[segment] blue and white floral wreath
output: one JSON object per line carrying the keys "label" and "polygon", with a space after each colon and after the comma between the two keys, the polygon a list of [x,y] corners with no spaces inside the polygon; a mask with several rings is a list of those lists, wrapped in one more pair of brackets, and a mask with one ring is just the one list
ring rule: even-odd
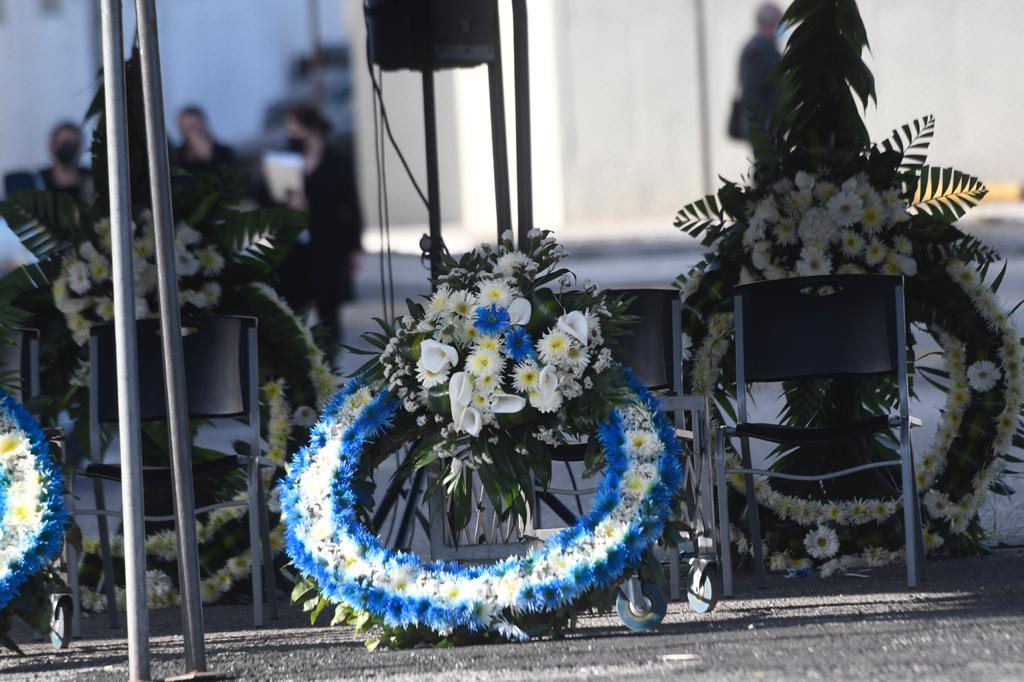
{"label": "blue and white floral wreath", "polygon": [[38,425],[21,404],[0,389],[0,609],[7,607],[18,595],[21,587],[60,553],[68,517],[62,500],[63,488],[62,477],[51,456],[47,440]]}
{"label": "blue and white floral wreath", "polygon": [[[443,637],[460,628],[524,641],[528,636],[516,623],[518,615],[556,610],[594,590],[609,587],[637,564],[661,534],[684,475],[674,430],[658,409],[658,402],[629,372],[608,361],[599,327],[612,328],[622,309],[593,288],[572,294],[534,287],[560,258],[546,233],[535,233],[525,252],[513,251],[509,242],[477,253],[476,260],[460,264],[424,310],[414,305],[391,334],[379,337],[381,352],[376,368],[351,380],[328,404],[307,445],[295,455],[281,491],[288,554],[301,575],[314,581],[325,599],[369,614],[392,628],[428,627]],[[527,457],[526,443],[543,448],[557,445],[559,426],[570,422],[584,392],[573,387],[587,386],[601,413],[596,434],[606,466],[590,512],[531,552],[484,567],[439,561],[427,563],[413,554],[388,549],[362,522],[358,491],[368,449],[414,424],[433,434],[435,455],[456,478],[464,467],[484,466],[492,456]],[[513,415],[526,431],[508,426]],[[597,397],[617,393],[615,401]]]}

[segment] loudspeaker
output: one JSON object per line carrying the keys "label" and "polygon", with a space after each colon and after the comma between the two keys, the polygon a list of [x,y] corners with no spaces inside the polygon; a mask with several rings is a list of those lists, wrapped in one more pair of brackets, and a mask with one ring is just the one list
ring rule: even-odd
{"label": "loudspeaker", "polygon": [[385,70],[431,70],[470,67],[489,62],[495,58],[497,7],[495,0],[364,0],[364,8],[367,24],[370,60]]}

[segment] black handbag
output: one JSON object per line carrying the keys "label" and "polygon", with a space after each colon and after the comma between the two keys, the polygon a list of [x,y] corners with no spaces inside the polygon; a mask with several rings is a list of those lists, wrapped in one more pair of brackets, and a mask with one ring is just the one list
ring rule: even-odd
{"label": "black handbag", "polygon": [[741,97],[736,97],[732,102],[728,124],[728,133],[729,137],[735,140],[747,140],[749,136],[748,131],[747,110]]}

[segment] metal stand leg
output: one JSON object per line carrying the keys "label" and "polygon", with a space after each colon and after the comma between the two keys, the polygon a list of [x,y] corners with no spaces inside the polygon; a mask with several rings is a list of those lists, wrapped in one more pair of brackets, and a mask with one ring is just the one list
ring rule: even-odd
{"label": "metal stand leg", "polygon": [[[756,585],[758,589],[765,589],[765,573],[762,541],[759,520],[759,511],[755,491],[753,475],[748,474],[744,476],[748,520],[751,536],[751,543],[756,576]],[[752,467],[748,438],[741,439],[742,467],[748,469]]]}
{"label": "metal stand leg", "polygon": [[254,627],[263,627],[263,604],[264,600],[262,579],[263,571],[261,565],[260,544],[260,514],[259,487],[258,483],[259,477],[258,459],[254,456],[248,458],[248,504],[250,551],[251,569],[250,574],[252,586],[253,614]]}
{"label": "metal stand leg", "polygon": [[264,489],[262,476],[257,475],[258,502],[257,507],[259,515],[260,535],[260,545],[266,590],[265,590],[269,608],[269,618],[275,621],[278,617],[276,598],[276,573],[274,565],[273,552],[270,541],[267,501]]}
{"label": "metal stand leg", "polygon": [[529,50],[527,4],[526,0],[512,0],[513,18],[516,143],[518,210],[518,242],[521,248],[526,243],[529,230],[533,228],[532,163],[530,105]]}
{"label": "metal stand leg", "polygon": [[[67,568],[68,585],[72,593],[73,608],[72,615],[72,637],[77,638],[81,636],[81,601],[79,571],[79,555],[70,543],[65,542],[65,560]],[[75,477],[74,471],[70,471],[66,477],[65,505],[72,519],[75,519],[74,481]]]}
{"label": "metal stand leg", "polygon": [[915,512],[918,502],[915,491],[916,485],[909,449],[909,426],[904,419],[901,429],[901,461],[904,514],[907,579],[908,588],[915,588],[917,580],[917,554],[918,542],[915,537],[920,534],[918,520],[919,512]]}
{"label": "metal stand leg", "polygon": [[725,469],[724,444],[727,426],[719,426],[716,436],[715,474],[717,489],[717,501],[719,516],[719,538],[723,585],[723,595],[730,598],[733,594],[733,583],[729,521],[728,494]]}
{"label": "metal stand leg", "polygon": [[431,272],[431,281],[435,281],[440,271],[441,255],[444,249],[441,231],[441,215],[440,204],[436,114],[434,80],[433,71],[425,70],[422,75],[425,129],[425,148],[427,175],[428,213],[429,231],[431,246],[430,254]]}
{"label": "metal stand leg", "polygon": [[917,546],[919,562],[918,567],[918,579],[922,581],[927,581],[927,560],[923,534],[923,520],[921,514],[919,489],[917,484],[912,437],[911,436],[909,441],[910,449],[910,463],[911,471],[912,495],[915,502],[914,506],[915,518],[915,533],[914,535]]}
{"label": "metal stand leg", "polygon": [[[103,568],[103,583],[106,596],[108,616],[111,628],[119,628],[119,619],[116,598],[114,569],[107,515],[101,514],[96,516],[99,531]],[[103,482],[100,478],[93,480],[95,502],[96,510],[105,511],[105,500],[103,488]]]}
{"label": "metal stand leg", "polygon": [[488,63],[488,76],[490,107],[490,113],[497,222],[497,232],[499,237],[504,231],[512,229],[510,186],[503,84],[500,35],[497,12],[495,12],[494,38],[495,44],[495,59]]}

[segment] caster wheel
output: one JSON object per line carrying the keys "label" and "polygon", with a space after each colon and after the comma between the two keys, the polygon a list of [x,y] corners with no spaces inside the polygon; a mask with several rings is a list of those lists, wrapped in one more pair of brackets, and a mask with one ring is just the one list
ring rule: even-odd
{"label": "caster wheel", "polygon": [[50,625],[50,642],[56,649],[66,649],[72,641],[73,604],[70,595],[53,596],[53,612]]}
{"label": "caster wheel", "polygon": [[644,632],[654,629],[661,623],[667,612],[667,599],[659,586],[653,583],[643,582],[641,586],[642,595],[650,602],[647,608],[639,610],[631,603],[624,593],[620,593],[617,599],[617,612],[620,619],[629,629],[638,632]]}
{"label": "caster wheel", "polygon": [[709,564],[702,571],[699,565],[695,563],[690,569],[688,576],[687,598],[690,609],[694,612],[701,614],[710,612],[717,605],[719,594],[717,571],[713,564]]}

